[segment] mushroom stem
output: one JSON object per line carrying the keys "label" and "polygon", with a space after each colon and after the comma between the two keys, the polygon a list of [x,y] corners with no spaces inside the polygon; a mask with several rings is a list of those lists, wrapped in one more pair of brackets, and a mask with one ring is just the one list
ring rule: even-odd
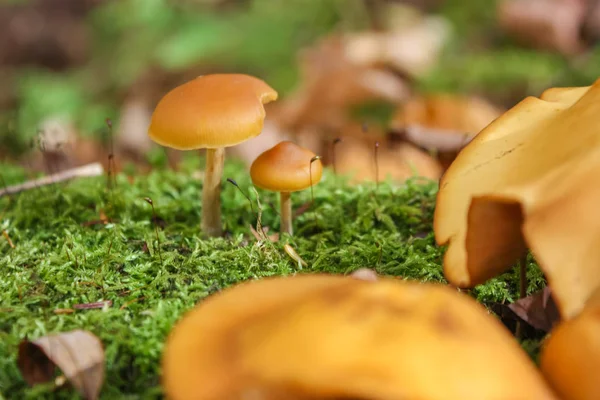
{"label": "mushroom stem", "polygon": [[293,235],[292,218],[292,211],[291,192],[280,192],[281,221],[281,233],[288,233],[289,235]]}
{"label": "mushroom stem", "polygon": [[525,298],[527,295],[527,288],[528,284],[527,279],[527,254],[526,254],[521,257],[521,258],[519,262],[520,274],[520,298]]}
{"label": "mushroom stem", "polygon": [[221,180],[223,172],[225,148],[221,147],[222,148],[206,149],[206,164],[202,195],[202,205],[201,228],[206,235],[213,237],[222,235],[220,194],[221,192]]}

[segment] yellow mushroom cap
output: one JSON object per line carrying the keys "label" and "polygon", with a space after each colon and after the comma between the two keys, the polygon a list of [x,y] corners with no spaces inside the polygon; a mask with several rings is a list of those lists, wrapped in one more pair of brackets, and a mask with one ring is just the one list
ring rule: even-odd
{"label": "yellow mushroom cap", "polygon": [[333,398],[390,399],[482,399],[555,399],[535,366],[503,325],[474,300],[444,285],[418,283],[386,278],[371,282],[338,275],[312,274],[249,281],[225,290],[205,300],[178,322],[167,339],[162,361],[162,383],[168,398],[205,400],[259,398],[263,400]]}
{"label": "yellow mushroom cap", "polygon": [[552,332],[544,344],[540,358],[540,367],[547,380],[562,400],[577,400],[600,399],[600,386],[598,382],[598,375],[600,371],[600,297],[597,292],[594,300],[589,302],[578,316],[570,320],[560,323]]}
{"label": "yellow mushroom cap", "polygon": [[257,186],[264,189],[280,192],[291,192],[303,190],[319,182],[322,176],[322,164],[320,160],[313,161],[311,167],[311,161],[316,155],[309,150],[289,141],[283,141],[258,156],[251,166],[250,173],[253,183]]}
{"label": "yellow mushroom cap", "polygon": [[235,145],[260,134],[263,128],[265,114],[264,105],[278,98],[277,92],[260,79],[245,74],[213,74],[198,77],[171,90],[160,100],[153,113],[148,133],[154,141],[164,146],[182,150],[228,147]]}
{"label": "yellow mushroom cap", "polygon": [[600,113],[600,79],[590,87],[549,89],[538,98],[528,97],[486,127],[461,152],[441,179],[434,217],[434,230],[437,243],[449,245],[444,257],[444,273],[449,282],[459,287],[473,287],[509,269],[529,247],[548,280],[562,318],[568,319],[578,314],[589,297],[600,285],[600,269],[597,261],[600,257],[600,156],[600,128],[597,117]]}

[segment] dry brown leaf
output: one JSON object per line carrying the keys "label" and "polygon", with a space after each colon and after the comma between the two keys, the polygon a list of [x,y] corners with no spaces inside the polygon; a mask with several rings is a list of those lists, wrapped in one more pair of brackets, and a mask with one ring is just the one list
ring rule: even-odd
{"label": "dry brown leaf", "polygon": [[250,226],[250,230],[252,234],[258,242],[262,242],[263,241],[268,240],[275,243],[278,242],[279,238],[279,233],[275,233],[270,235],[268,235],[269,229],[269,227],[262,227],[263,234],[261,235],[251,224]]}
{"label": "dry brown leaf", "polygon": [[518,300],[507,307],[525,322],[534,328],[548,333],[560,319],[558,311],[551,294],[551,288],[545,287],[542,291]]}
{"label": "dry brown leaf", "polygon": [[388,32],[367,32],[348,35],[345,39],[345,49],[347,58],[356,65],[368,67],[386,65],[412,77],[418,77],[428,73],[437,61],[440,51],[450,36],[450,25],[445,19],[436,16],[422,18],[416,23],[408,25],[401,25],[395,29]]}
{"label": "dry brown leaf", "polygon": [[580,32],[584,21],[586,10],[586,0],[503,0],[499,5],[498,14],[499,22],[505,31],[524,43],[543,49],[558,51],[566,55],[571,55],[579,53],[585,49],[580,37]]}
{"label": "dry brown leaf", "polygon": [[87,400],[97,399],[104,380],[104,352],[101,341],[89,331],[75,330],[68,332],[45,336],[32,341],[25,340],[20,343],[17,364],[24,379],[30,385],[48,382],[53,379],[56,368],[60,369],[75,389]]}
{"label": "dry brown leaf", "polygon": [[350,138],[345,138],[335,147],[335,167],[338,174],[351,176],[351,183],[357,183],[368,181],[376,181],[376,173],[378,172],[378,180],[383,181],[389,178],[395,182],[402,182],[414,176],[424,177],[435,180],[440,178],[442,171],[440,164],[426,152],[408,143],[403,143],[391,146],[381,145],[378,150],[378,168],[376,168],[374,147],[369,141]]}

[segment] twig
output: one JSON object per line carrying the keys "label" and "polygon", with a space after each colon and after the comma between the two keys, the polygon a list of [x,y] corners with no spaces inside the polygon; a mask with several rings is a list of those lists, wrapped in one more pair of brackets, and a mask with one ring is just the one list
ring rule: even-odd
{"label": "twig", "polygon": [[3,229],[2,234],[4,236],[8,243],[10,247],[14,249],[15,247],[15,246],[9,236],[7,231]]}
{"label": "twig", "polygon": [[50,175],[37,179],[25,182],[21,184],[6,187],[0,191],[0,197],[13,194],[43,186],[66,181],[77,178],[99,176],[103,174],[103,166],[99,163],[93,163],[72,169],[66,170],[62,172]]}

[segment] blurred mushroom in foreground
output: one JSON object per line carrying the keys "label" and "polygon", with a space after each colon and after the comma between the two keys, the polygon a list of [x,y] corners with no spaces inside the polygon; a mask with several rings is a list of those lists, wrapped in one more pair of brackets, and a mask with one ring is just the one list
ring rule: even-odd
{"label": "blurred mushroom in foreground", "polygon": [[185,315],[176,325],[168,337],[162,360],[162,382],[166,395],[172,399],[306,399],[323,398],[402,399],[555,399],[533,363],[502,324],[473,299],[442,284],[425,284],[386,278],[373,282],[342,276],[313,274],[261,279],[240,284],[211,296]]}
{"label": "blurred mushroom in foreground", "polygon": [[550,336],[544,344],[540,359],[541,369],[547,380],[561,398],[565,400],[584,400],[600,398],[600,386],[598,382],[598,371],[600,371],[600,290],[588,302],[580,315],[568,321],[561,323],[552,331]]}
{"label": "blurred mushroom in foreground", "polygon": [[473,287],[509,269],[529,246],[545,275],[562,318],[568,319],[579,312],[592,292],[600,286],[600,186],[600,126],[596,118],[600,113],[600,79],[590,87],[548,89],[539,98],[528,97],[484,129],[461,152],[441,180],[434,217],[435,238],[439,245],[449,244],[444,259],[444,273],[449,282],[460,287]]}
{"label": "blurred mushroom in foreground", "polygon": [[278,93],[260,79],[242,74],[213,74],[198,77],[173,89],[161,99],[153,113],[147,134],[156,142],[164,146],[180,150],[206,149],[206,167],[202,195],[202,231],[209,236],[220,236],[222,232],[220,203],[221,183],[224,162],[225,148],[238,144],[259,135],[262,131],[265,115],[264,105],[277,99]]}

